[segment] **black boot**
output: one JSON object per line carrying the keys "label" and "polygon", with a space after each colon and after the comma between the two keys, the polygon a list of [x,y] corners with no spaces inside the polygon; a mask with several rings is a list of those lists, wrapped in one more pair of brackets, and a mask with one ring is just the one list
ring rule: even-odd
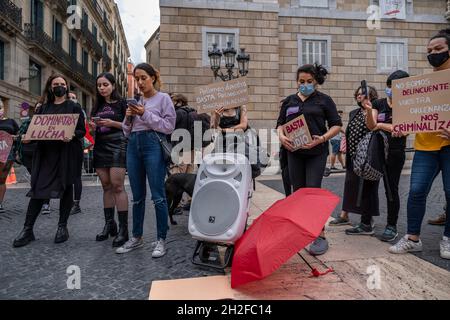
{"label": "black boot", "polygon": [[128,228],[128,211],[123,211],[125,212],[118,212],[119,224],[119,231],[117,236],[113,241],[112,246],[115,247],[120,247],[126,243],[129,239]]}
{"label": "black boot", "polygon": [[57,244],[62,243],[68,240],[69,239],[69,235],[67,227],[67,225],[61,224],[62,225],[58,225],[58,227],[56,235],[54,241]]}
{"label": "black boot", "polygon": [[30,242],[35,240],[35,237],[33,231],[33,229],[34,228],[25,226],[21,232],[16,239],[15,239],[13,243],[13,247],[17,248],[25,246],[30,243]]}
{"label": "black boot", "polygon": [[81,209],[79,203],[81,202],[78,200],[74,200],[74,203],[71,209],[70,214],[71,215],[75,215],[81,213]]}
{"label": "black boot", "polygon": [[117,225],[114,219],[114,208],[105,208],[104,210],[105,220],[105,224],[104,228],[102,232],[96,236],[96,241],[103,241],[107,240],[109,236],[115,237],[117,234]]}
{"label": "black boot", "polygon": [[13,247],[17,248],[25,246],[36,239],[33,232],[33,228],[36,220],[40,212],[42,205],[41,200],[31,199],[29,203],[23,230],[21,232],[16,238],[13,243]]}

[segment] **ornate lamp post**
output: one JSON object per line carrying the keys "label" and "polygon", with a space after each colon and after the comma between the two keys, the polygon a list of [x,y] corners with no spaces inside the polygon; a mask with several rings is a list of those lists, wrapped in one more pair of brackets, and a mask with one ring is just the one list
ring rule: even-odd
{"label": "ornate lamp post", "polygon": [[29,69],[29,77],[20,77],[19,79],[19,83],[23,82],[24,81],[36,78],[39,74],[39,69],[35,66],[37,65],[33,64],[32,65]]}
{"label": "ornate lamp post", "polygon": [[[240,76],[244,76],[248,74],[249,63],[250,61],[250,56],[246,53],[244,48],[240,49],[241,51],[236,58],[237,51],[232,47],[232,42],[227,42],[227,48],[223,49],[222,51],[217,48],[217,44],[213,44],[213,49],[208,52],[208,56],[210,60],[211,69],[213,72],[215,78],[219,77],[223,81],[227,81],[235,79]],[[226,74],[222,73],[221,68],[221,64],[222,56],[224,57],[225,62]],[[238,69],[236,74],[234,70],[235,65],[235,59],[238,63]]]}

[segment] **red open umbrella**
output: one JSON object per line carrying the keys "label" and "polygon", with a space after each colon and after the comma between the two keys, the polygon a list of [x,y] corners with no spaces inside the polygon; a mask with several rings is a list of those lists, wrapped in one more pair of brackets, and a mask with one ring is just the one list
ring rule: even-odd
{"label": "red open umbrella", "polygon": [[299,190],[286,199],[278,201],[259,217],[236,243],[232,266],[231,279],[231,286],[234,288],[249,282],[265,278],[276,270],[284,263],[318,237],[331,214],[339,202],[339,197],[327,190],[306,188]]}

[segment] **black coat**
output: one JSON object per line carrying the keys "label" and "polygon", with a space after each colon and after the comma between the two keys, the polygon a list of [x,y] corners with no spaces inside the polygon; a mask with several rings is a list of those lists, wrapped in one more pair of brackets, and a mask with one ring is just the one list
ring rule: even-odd
{"label": "black coat", "polygon": [[82,165],[82,157],[79,156],[82,151],[82,140],[85,134],[85,120],[80,106],[70,101],[66,101],[61,105],[47,104],[42,106],[37,114],[79,114],[79,118],[75,130],[75,137],[68,143],[60,141],[38,141],[33,159],[31,178],[31,190],[26,196],[37,199],[59,199],[63,196],[65,189],[73,184],[76,178],[80,174]]}

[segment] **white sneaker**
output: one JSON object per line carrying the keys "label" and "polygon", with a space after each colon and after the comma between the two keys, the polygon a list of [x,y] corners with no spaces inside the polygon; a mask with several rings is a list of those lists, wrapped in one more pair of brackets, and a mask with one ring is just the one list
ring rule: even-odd
{"label": "white sneaker", "polygon": [[440,254],[441,258],[446,259],[450,259],[450,238],[444,236],[440,243]]}
{"label": "white sneaker", "polygon": [[129,252],[142,247],[144,246],[144,242],[142,237],[138,239],[133,237],[128,241],[123,245],[124,246],[118,248],[116,251],[117,254],[121,254]]}
{"label": "white sneaker", "polygon": [[159,258],[165,255],[167,251],[166,249],[165,242],[164,240],[160,239],[156,244],[155,250],[154,248],[152,255],[152,258]]}
{"label": "white sneaker", "polygon": [[401,238],[399,242],[389,248],[389,252],[395,254],[402,254],[410,252],[418,252],[422,251],[422,243],[420,239],[417,243],[410,240],[409,241],[408,235],[406,235],[402,238]]}

